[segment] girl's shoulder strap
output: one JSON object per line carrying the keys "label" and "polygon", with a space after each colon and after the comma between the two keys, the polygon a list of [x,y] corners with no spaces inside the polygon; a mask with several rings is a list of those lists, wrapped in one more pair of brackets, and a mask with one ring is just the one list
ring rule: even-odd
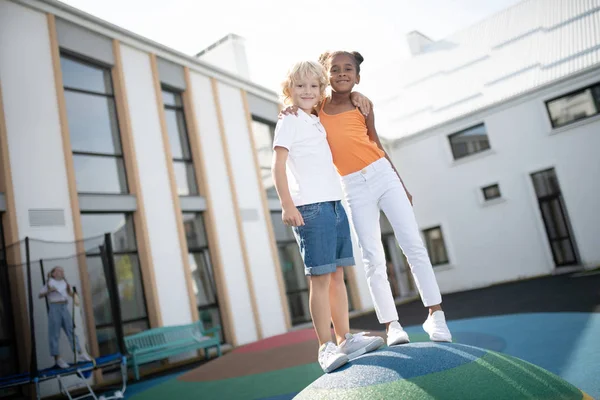
{"label": "girl's shoulder strap", "polygon": [[319,109],[319,113],[320,115],[322,110],[323,112],[326,103],[328,99],[328,97],[325,97],[321,102]]}

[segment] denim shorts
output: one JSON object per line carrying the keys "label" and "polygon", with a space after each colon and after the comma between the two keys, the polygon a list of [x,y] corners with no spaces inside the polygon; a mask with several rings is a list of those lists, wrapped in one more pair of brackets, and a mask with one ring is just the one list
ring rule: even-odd
{"label": "denim shorts", "polygon": [[354,262],[352,244],[348,220],[344,209],[340,201],[331,201],[327,202],[315,203],[297,207],[303,218],[304,226],[293,227],[294,234],[298,243],[305,267],[305,276],[322,275],[335,272],[337,267],[352,266]]}

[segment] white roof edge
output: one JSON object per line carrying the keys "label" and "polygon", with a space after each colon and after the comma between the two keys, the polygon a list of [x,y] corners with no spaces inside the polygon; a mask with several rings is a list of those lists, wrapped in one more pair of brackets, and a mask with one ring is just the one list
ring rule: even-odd
{"label": "white roof edge", "polygon": [[580,77],[588,75],[593,76],[591,73],[597,70],[600,74],[600,65],[593,65],[593,66],[583,69],[574,73],[546,83],[515,95],[487,105],[470,112],[463,114],[428,127],[427,128],[405,136],[397,138],[386,138],[393,148],[402,142],[414,139],[436,130],[445,125],[451,124],[495,109],[500,109],[503,107],[509,107],[517,104],[528,97],[548,89],[552,86]]}
{"label": "white roof edge", "polygon": [[178,51],[139,35],[66,4],[56,0],[9,0],[36,10],[52,14],[103,35],[117,40],[174,62],[181,65],[215,78],[222,82],[236,86],[269,101],[278,102],[278,96],[274,91],[202,61],[194,57]]}

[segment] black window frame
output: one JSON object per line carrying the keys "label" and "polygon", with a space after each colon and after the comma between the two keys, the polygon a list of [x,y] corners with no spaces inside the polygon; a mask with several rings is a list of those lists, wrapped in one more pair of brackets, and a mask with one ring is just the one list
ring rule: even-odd
{"label": "black window frame", "polygon": [[[179,132],[180,136],[179,139],[182,147],[186,147],[189,157],[185,157],[186,151],[183,151],[183,157],[173,157],[173,151],[171,151],[173,165],[174,164],[185,164],[187,173],[191,168],[192,174],[187,176],[188,194],[184,196],[201,196],[200,187],[197,175],[194,168],[194,161],[192,153],[191,143],[189,137],[189,130],[186,118],[186,112],[183,97],[183,91],[177,89],[165,84],[161,84],[161,97],[164,91],[179,97],[181,106],[168,104],[163,102],[164,112],[167,110],[174,111],[176,114],[180,112],[183,117],[183,135]],[[170,136],[169,131],[166,135]]]}
{"label": "black window frame", "polygon": [[214,293],[214,302],[202,305],[195,304],[199,313],[205,310],[215,309],[215,307],[218,311],[219,324],[221,328],[221,343],[225,343],[225,335],[223,321],[223,313],[221,309],[221,305],[219,299],[219,294],[214,275],[215,275],[213,260],[211,249],[211,244],[206,231],[206,220],[204,211],[195,211],[191,212],[182,212],[182,220],[185,224],[185,216],[187,215],[194,216],[195,220],[199,215],[202,220],[202,226],[204,229],[204,235],[206,239],[206,245],[199,245],[191,246],[186,236],[186,246],[188,254],[197,254],[202,255],[208,253],[210,263],[209,268],[211,268],[211,272],[209,276],[211,285]]}
{"label": "black window frame", "polygon": [[[136,257],[138,261],[138,265],[140,269],[140,284],[145,310],[145,317],[138,317],[120,321],[123,326],[133,323],[140,322],[145,322],[149,330],[151,327],[148,309],[148,305],[144,283],[142,269],[142,263],[139,256],[139,251],[137,235],[135,227],[133,212],[113,211],[102,211],[100,212],[81,212],[82,215],[123,214],[130,224],[133,230],[133,237],[135,245],[135,249],[121,250],[116,250],[117,247],[113,245],[113,256],[114,258],[125,255],[132,255]],[[114,329],[117,322],[119,321],[114,321],[114,315],[113,318],[113,322],[109,323],[95,324],[96,331],[100,329],[110,328]],[[89,251],[85,253],[86,258],[95,257],[102,257],[101,253]],[[107,232],[112,234],[115,232]]]}
{"label": "black window frame", "polygon": [[[580,121],[586,120],[600,115],[600,82],[596,82],[596,83],[580,88],[571,91],[560,95],[550,99],[544,102],[546,111],[550,122],[553,129],[556,129],[571,125]],[[586,116],[582,118],[573,119],[565,123],[559,125],[555,124],[550,111],[549,105],[553,102],[564,98],[571,97],[579,93],[585,92],[586,90],[590,90],[592,95],[592,99],[596,107],[596,113],[592,115]]]}
{"label": "black window frame", "polygon": [[[452,154],[454,160],[460,160],[492,149],[486,124],[483,122],[480,123],[476,124],[469,127],[453,133],[447,136]],[[479,127],[483,127],[485,131],[485,136],[487,140],[487,147],[476,151],[468,152],[463,155],[457,155],[457,152],[455,148],[456,144],[457,143],[453,143],[453,139],[470,131]]]}
{"label": "black window frame", "polygon": [[[422,231],[425,241],[424,239],[425,244],[431,263],[433,267],[439,266],[446,265],[450,264],[450,261],[447,247],[445,241],[443,231],[441,225],[437,225],[423,230]],[[441,261],[434,260],[431,253],[430,239],[428,237],[428,233],[436,230],[439,230],[443,246],[446,259]]]}
{"label": "black window frame", "polygon": [[118,172],[122,181],[122,186],[121,191],[117,193],[109,192],[96,192],[78,191],[79,194],[129,194],[129,185],[125,163],[120,127],[119,122],[119,118],[112,76],[112,66],[86,57],[61,48],[60,51],[60,58],[65,58],[70,60],[93,68],[105,70],[110,78],[110,93],[105,93],[89,90],[65,86],[63,81],[63,91],[84,94],[112,99],[115,107],[114,113],[117,130],[117,136],[112,140],[118,140],[118,147],[120,151],[115,150],[114,153],[75,150],[71,149],[73,156],[81,156],[116,159],[117,163]]}
{"label": "black window frame", "polygon": [[[484,200],[487,202],[492,200],[502,198],[502,193],[501,191],[498,183],[495,183],[481,188]],[[487,190],[493,189],[496,188],[499,195],[495,196],[489,196],[487,192]]]}

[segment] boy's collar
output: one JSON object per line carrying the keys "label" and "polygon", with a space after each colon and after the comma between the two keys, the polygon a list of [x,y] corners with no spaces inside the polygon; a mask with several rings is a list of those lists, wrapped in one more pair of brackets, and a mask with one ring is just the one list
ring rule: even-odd
{"label": "boy's collar", "polygon": [[299,108],[298,109],[298,117],[302,119],[306,122],[310,124],[317,124],[320,122],[319,117],[312,114],[310,114],[310,115],[303,110]]}

